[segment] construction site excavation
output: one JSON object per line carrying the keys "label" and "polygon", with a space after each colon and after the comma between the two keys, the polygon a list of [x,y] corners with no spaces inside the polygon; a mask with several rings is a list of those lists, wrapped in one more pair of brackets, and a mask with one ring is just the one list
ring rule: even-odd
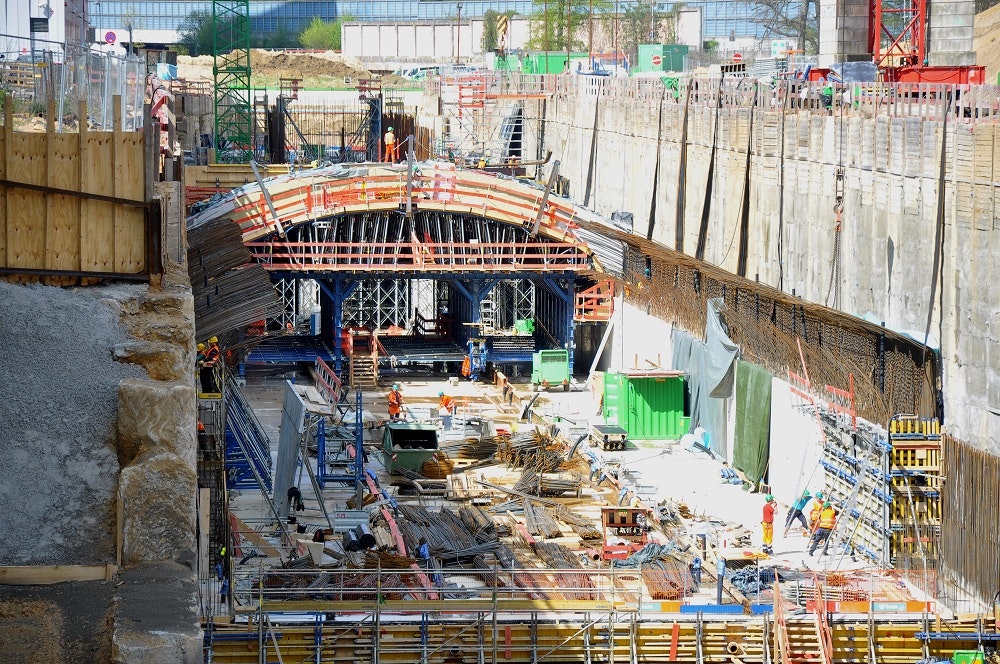
{"label": "construction site excavation", "polygon": [[[999,13],[955,0],[802,3],[783,34],[768,21],[714,35],[717,10],[731,27],[747,21],[738,2],[578,6],[574,3],[445,3],[390,22],[365,4],[297,25],[326,4],[220,0],[168,31],[116,26],[93,15],[99,4],[73,0],[44,12],[64,42],[45,42],[48,20],[7,8],[12,34],[0,34],[0,363],[8,379],[0,387],[0,509],[0,663],[748,664],[1000,664],[1000,354],[995,286],[1000,277],[1000,86],[990,86]],[[151,26],[172,21],[157,1],[139,11]],[[303,48],[274,47],[287,30]],[[309,34],[336,30],[318,49]]]}

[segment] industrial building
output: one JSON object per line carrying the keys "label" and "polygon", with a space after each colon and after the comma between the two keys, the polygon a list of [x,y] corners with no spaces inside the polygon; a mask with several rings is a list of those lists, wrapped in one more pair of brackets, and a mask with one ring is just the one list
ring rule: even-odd
{"label": "industrial building", "polygon": [[250,90],[251,50],[233,50],[214,84],[146,78],[134,59],[88,53],[87,63],[47,62],[40,79],[5,79],[0,154],[0,303],[5,373],[0,501],[7,515],[0,544],[0,661],[409,662],[984,662],[996,656],[999,548],[994,298],[998,88],[971,83],[983,70],[964,58],[972,41],[933,22],[917,62],[898,62],[893,45],[869,44],[844,20],[830,61],[868,49],[891,81],[842,86],[830,100],[823,81],[694,75],[672,88],[655,79],[458,71],[432,75],[409,97],[369,79],[345,95],[311,96],[296,77],[283,75],[278,95]]}

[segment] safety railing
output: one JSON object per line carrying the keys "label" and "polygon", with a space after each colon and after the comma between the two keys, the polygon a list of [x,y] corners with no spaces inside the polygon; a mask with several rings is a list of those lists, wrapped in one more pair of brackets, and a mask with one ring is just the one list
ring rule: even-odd
{"label": "safety railing", "polygon": [[321,603],[336,602],[340,610],[349,610],[352,603],[369,608],[377,604],[385,611],[406,613],[420,608],[414,602],[432,600],[454,605],[456,610],[478,610],[546,607],[550,610],[604,610],[639,611],[643,595],[643,573],[639,570],[583,570],[542,570],[466,569],[453,571],[431,566],[407,566],[405,558],[394,568],[375,567],[364,569],[265,569],[261,566],[238,566],[234,569],[233,594],[236,606],[255,607],[260,603],[268,610],[306,610]]}
{"label": "safety railing", "polygon": [[250,242],[244,243],[257,262],[269,271],[298,271],[321,272],[381,271],[393,273],[421,271],[446,272],[519,272],[528,271],[559,272],[592,270],[588,254],[576,244],[565,242],[451,243],[369,243],[362,245],[352,242],[277,242]]}
{"label": "safety railing", "polygon": [[[960,85],[937,83],[894,83],[872,82],[839,84],[790,78],[763,80],[747,77],[689,77],[681,80],[675,89],[669,89],[657,78],[602,77],[561,74],[536,75],[513,73],[495,74],[486,79],[485,98],[548,96],[575,97],[588,96],[612,99],[654,101],[664,100],[669,103],[688,104],[692,107],[753,108],[758,110],[854,117],[915,117],[939,121],[949,116],[949,121],[967,123],[1000,123],[1000,85]],[[425,92],[441,94],[441,80],[435,79],[425,82]]]}
{"label": "safety railing", "polygon": [[[112,131],[114,124],[116,99],[120,105],[121,124],[124,131],[139,130],[144,124],[143,104],[147,81],[145,62],[134,56],[126,57],[103,52],[84,46],[13,35],[0,34],[3,59],[0,63],[0,92],[14,101],[15,113],[43,113],[50,99],[56,106],[56,130],[60,132],[77,131],[81,120],[88,123],[92,131]],[[86,102],[87,118],[76,118],[81,102]]]}

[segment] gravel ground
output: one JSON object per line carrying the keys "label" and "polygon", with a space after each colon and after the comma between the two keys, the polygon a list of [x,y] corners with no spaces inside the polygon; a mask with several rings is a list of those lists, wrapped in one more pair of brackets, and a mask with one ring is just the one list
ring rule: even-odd
{"label": "gravel ground", "polygon": [[0,540],[0,560],[5,564],[101,564],[114,561],[114,510],[119,468],[114,442],[118,384],[122,379],[146,377],[142,368],[113,361],[113,347],[129,338],[120,322],[117,302],[141,293],[145,286],[119,285],[73,289],[0,283],[0,376],[0,430],[4,434],[0,464],[0,513],[4,514]]}

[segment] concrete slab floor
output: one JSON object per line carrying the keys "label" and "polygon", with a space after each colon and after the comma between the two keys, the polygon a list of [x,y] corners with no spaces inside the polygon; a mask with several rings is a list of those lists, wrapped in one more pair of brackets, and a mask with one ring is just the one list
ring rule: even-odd
{"label": "concrete slab floor", "polygon": [[[606,463],[616,464],[625,472],[627,481],[643,486],[656,501],[684,505],[693,517],[685,520],[682,531],[692,537],[705,533],[709,543],[719,544],[745,530],[750,531],[752,548],[759,551],[762,536],[761,519],[764,497],[720,481],[721,462],[702,452],[690,452],[675,441],[632,441],[627,450],[610,452],[594,449],[595,455]],[[423,375],[397,379],[411,414],[429,416],[435,410],[440,390],[457,399],[461,411],[465,409],[510,426],[524,428],[529,426],[518,418],[521,408],[515,405],[504,412],[500,407],[500,390],[489,384],[459,380],[456,384],[446,376]],[[831,547],[827,555],[807,555],[809,539],[795,527],[785,537],[784,526],[788,505],[779,505],[775,515],[774,554],[760,563],[761,567],[774,566],[799,573],[811,570],[844,571],[869,567],[861,557],[856,561]],[[532,409],[557,423],[566,434],[603,423],[593,396],[578,383],[568,393],[556,388],[540,393]],[[249,375],[245,392],[272,444],[272,454],[277,457],[274,443],[278,439],[285,380],[293,380],[298,384],[312,384],[306,374]],[[267,521],[267,504],[257,491],[231,492],[231,508],[248,523]],[[305,472],[299,485],[307,508],[297,514],[299,523],[305,524],[310,532],[326,523]],[[376,389],[362,392],[367,421],[387,420],[386,395],[393,384],[387,381]],[[328,511],[341,508],[354,491],[348,487],[327,487],[324,498]],[[369,454],[370,464],[385,480],[383,486],[389,486],[379,454]],[[370,451],[379,446],[381,429],[369,430],[366,445]],[[592,488],[585,483],[587,495],[612,501],[618,496]],[[525,402],[533,396],[529,383],[514,384]],[[434,509],[451,501],[435,501],[424,506]]]}

